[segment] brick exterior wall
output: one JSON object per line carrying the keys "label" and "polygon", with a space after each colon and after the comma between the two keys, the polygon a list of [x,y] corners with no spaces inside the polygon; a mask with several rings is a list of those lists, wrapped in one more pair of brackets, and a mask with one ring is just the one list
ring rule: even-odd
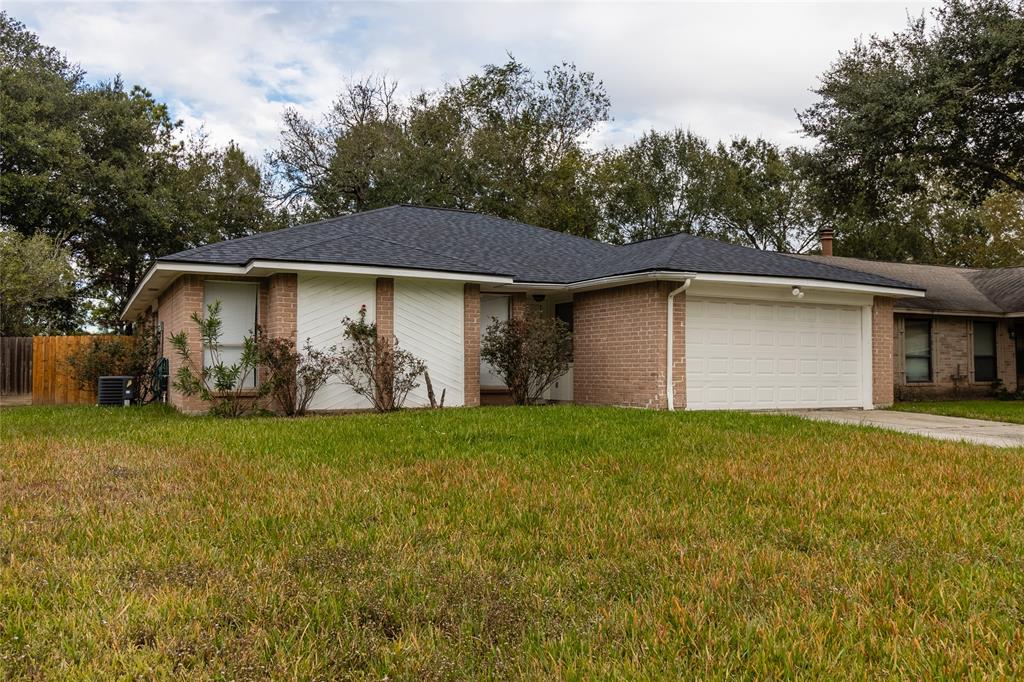
{"label": "brick exterior wall", "polygon": [[[987,382],[975,383],[973,367],[973,323],[984,318],[944,316],[924,317],[931,320],[932,381],[920,383],[907,383],[905,372],[905,320],[910,319],[924,319],[919,315],[897,314],[894,332],[893,356],[895,395],[900,400],[956,398],[961,397],[985,397],[992,392],[992,384]],[[1016,390],[1016,374],[1014,340],[1010,338],[1010,321],[998,320],[996,324],[996,354],[997,376],[1009,390]]]}
{"label": "brick exterior wall", "polygon": [[464,287],[464,316],[463,323],[464,345],[464,405],[469,406],[479,406],[480,402],[480,285],[466,283]]}
{"label": "brick exterior wall", "polygon": [[526,293],[520,292],[511,295],[510,300],[510,318],[515,319],[522,318],[529,312],[541,312],[543,308],[543,304],[532,300],[532,297]]}
{"label": "brick exterior wall", "polygon": [[[614,405],[662,409],[666,407],[665,372],[667,295],[673,284],[652,282],[576,294],[574,298],[574,355],[573,398],[576,403]],[[680,353],[686,353],[678,338],[673,341]],[[685,389],[685,383],[676,387]]]}
{"label": "brick exterior wall", "polygon": [[[201,275],[182,275],[165,290],[158,300],[157,320],[163,323],[162,354],[168,358],[170,378],[168,402],[185,413],[203,413],[208,406],[196,396],[188,397],[173,389],[174,378],[182,362],[169,340],[172,335],[182,330],[186,331],[195,362],[201,362],[203,357],[201,340],[198,329],[191,317],[194,312],[205,315],[204,302],[204,283],[207,278]],[[297,275],[282,273],[258,281],[257,321],[262,328],[269,336],[289,338],[297,342]],[[208,278],[215,280],[241,280],[247,278],[237,277],[214,276]],[[261,375],[260,380],[266,379]]]}
{"label": "brick exterior wall", "polygon": [[376,297],[375,310],[378,338],[386,339],[390,341],[394,336],[394,278],[376,278]]}
{"label": "brick exterior wall", "polygon": [[872,402],[877,407],[890,406],[893,402],[893,298],[875,297],[872,308]]}
{"label": "brick exterior wall", "polygon": [[205,410],[205,404],[197,397],[186,397],[174,388],[175,377],[183,363],[171,343],[171,336],[183,330],[186,331],[190,348],[197,362],[201,362],[202,354],[202,346],[198,328],[190,318],[193,313],[203,314],[203,277],[196,275],[182,275],[169,286],[159,297],[157,319],[163,324],[162,343],[162,353],[169,361],[168,401],[178,409],[188,413],[197,413]]}

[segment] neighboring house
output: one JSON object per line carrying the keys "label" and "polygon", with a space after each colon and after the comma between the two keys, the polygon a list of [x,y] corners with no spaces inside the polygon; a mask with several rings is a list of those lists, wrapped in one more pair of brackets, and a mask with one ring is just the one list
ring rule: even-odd
{"label": "neighboring house", "polygon": [[[126,321],[152,315],[161,324],[173,376],[179,362],[167,341],[171,333],[187,329],[194,349],[199,345],[198,332],[189,318],[215,300],[222,302],[226,352],[239,353],[242,339],[258,322],[267,333],[322,347],[341,342],[341,319],[365,305],[380,329],[427,363],[436,392],[446,389],[447,405],[478,405],[489,392],[502,390],[501,382],[480,359],[480,342],[489,320],[523,315],[531,306],[572,323],[574,335],[573,369],[551,390],[551,399],[584,403],[670,409],[872,408],[893,402],[893,302],[923,297],[925,288],[890,276],[680,234],[619,247],[477,213],[410,206],[394,206],[201,247],[159,258],[125,308]],[[315,397],[314,410],[359,409],[367,404],[336,380]],[[203,404],[172,391],[169,400],[184,411],[201,411]],[[423,387],[410,396],[409,405],[427,404]]]}
{"label": "neighboring house", "polygon": [[896,397],[901,399],[989,395],[997,382],[1011,392],[1024,385],[1024,267],[989,269],[970,269],[928,265],[882,262],[831,256],[800,256],[806,260],[896,279],[926,290],[926,296],[896,300],[894,306],[894,356],[893,365]]}

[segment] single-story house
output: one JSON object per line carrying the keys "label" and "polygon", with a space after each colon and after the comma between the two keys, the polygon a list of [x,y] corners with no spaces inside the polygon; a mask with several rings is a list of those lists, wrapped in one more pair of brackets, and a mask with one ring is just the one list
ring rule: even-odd
{"label": "single-story house", "polygon": [[[846,267],[838,260],[826,262],[763,251],[682,234],[617,246],[472,212],[400,205],[194,248],[157,259],[124,309],[126,321],[152,316],[162,328],[172,377],[179,363],[167,340],[171,333],[187,329],[194,349],[200,342],[190,315],[215,300],[222,301],[225,349],[234,352],[257,322],[268,334],[322,347],[341,342],[340,320],[364,307],[383,333],[394,334],[402,346],[426,361],[436,391],[447,390],[447,405],[475,405],[503,388],[499,377],[480,359],[480,342],[489,320],[522,315],[531,307],[570,322],[574,337],[572,370],[551,389],[551,400],[664,409],[874,408],[894,401],[894,304],[924,298],[927,287],[890,275]],[[360,398],[339,382],[332,382],[314,398],[313,409],[332,410],[366,407]],[[202,410],[202,403],[171,390],[170,401],[185,412]],[[409,405],[427,404],[423,387],[410,395]]]}
{"label": "single-story house", "polygon": [[980,396],[989,395],[997,384],[1012,392],[1024,385],[1024,267],[981,269],[873,261],[835,256],[800,256],[807,260],[900,280],[926,291],[925,297],[897,298],[894,303],[894,375],[896,399],[923,399]]}

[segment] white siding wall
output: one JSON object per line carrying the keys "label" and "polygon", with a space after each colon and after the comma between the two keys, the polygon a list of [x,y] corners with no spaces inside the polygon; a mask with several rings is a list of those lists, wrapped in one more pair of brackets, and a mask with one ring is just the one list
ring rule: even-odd
{"label": "white siding wall", "polygon": [[[397,279],[395,283],[395,332],[399,345],[424,361],[430,374],[435,394],[439,401],[442,390],[446,390],[445,406],[460,406],[464,404],[464,343],[463,339],[464,307],[463,283]],[[421,386],[411,392],[406,403],[408,407],[427,406],[428,402],[425,384],[421,381]]]}
{"label": "white siding wall", "polygon": [[[342,330],[341,321],[345,316],[356,317],[361,306],[366,304],[368,321],[375,321],[376,278],[300,273],[298,277],[297,308],[297,343],[301,348],[309,337],[315,348],[326,348],[332,345],[342,346]],[[335,377],[319,391],[309,407],[315,410],[332,410],[369,408],[371,403],[356,394]]]}

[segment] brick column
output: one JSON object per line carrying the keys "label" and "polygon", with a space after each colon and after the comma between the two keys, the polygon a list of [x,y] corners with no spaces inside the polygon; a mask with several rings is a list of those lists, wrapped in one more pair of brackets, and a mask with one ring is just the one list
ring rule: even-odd
{"label": "brick column", "polygon": [[463,382],[464,402],[465,406],[479,406],[480,402],[480,285],[467,283],[464,287],[464,378]]}
{"label": "brick column", "polygon": [[394,278],[376,278],[376,315],[375,319],[379,338],[393,339],[394,335]]}
{"label": "brick column", "polygon": [[173,387],[177,373],[183,362],[171,342],[171,336],[181,331],[186,332],[192,357],[197,370],[201,370],[203,359],[203,348],[198,327],[191,318],[193,313],[205,314],[203,307],[204,289],[202,277],[197,275],[182,275],[159,297],[158,320],[163,323],[163,355],[169,360],[168,401],[175,407],[183,412],[192,413],[203,412],[207,406],[197,396],[189,397],[183,395]]}
{"label": "brick column", "polygon": [[510,318],[517,319],[525,317],[528,305],[527,293],[518,292],[511,295],[510,300]]}
{"label": "brick column", "polygon": [[893,337],[893,298],[875,297],[872,309],[872,375],[873,381],[872,392],[873,404],[877,407],[883,407],[891,405],[894,399],[894,374],[893,369],[894,361],[893,354],[894,350]]}
{"label": "brick column", "polygon": [[266,299],[266,311],[262,316],[266,334],[271,337],[286,338],[301,346],[303,340],[297,340],[297,275],[293,273],[281,273],[270,276]]}

